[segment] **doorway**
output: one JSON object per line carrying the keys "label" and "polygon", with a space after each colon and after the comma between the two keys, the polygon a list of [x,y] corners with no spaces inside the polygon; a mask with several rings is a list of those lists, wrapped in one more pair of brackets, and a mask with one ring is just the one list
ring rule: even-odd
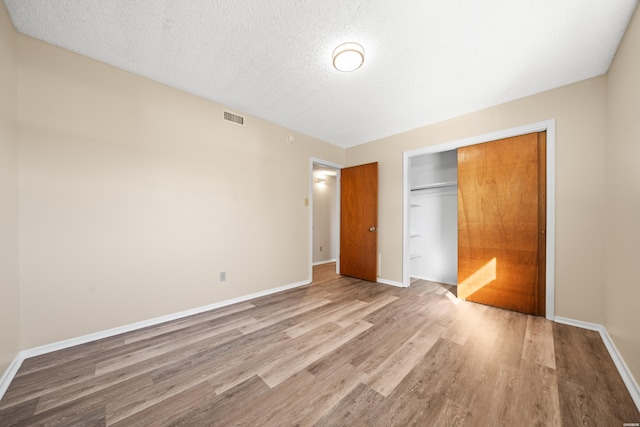
{"label": "doorway", "polygon": [[309,211],[310,209],[310,280],[313,280],[314,266],[335,263],[335,272],[339,273],[340,202],[340,172],[343,166],[335,163],[319,159],[313,158],[311,160]]}
{"label": "doorway", "polygon": [[546,152],[545,156],[546,166],[545,179],[546,177],[547,196],[544,204],[546,208],[546,247],[544,251],[547,262],[544,275],[544,279],[546,283],[546,293],[544,299],[545,315],[547,319],[554,320],[554,309],[555,239],[555,120],[550,120],[524,126],[446,143],[411,151],[404,153],[403,173],[404,177],[403,230],[403,286],[407,287],[410,283],[411,261],[411,231],[410,227],[411,203],[410,166],[413,158],[427,154],[440,153],[487,142],[538,132],[546,132]]}

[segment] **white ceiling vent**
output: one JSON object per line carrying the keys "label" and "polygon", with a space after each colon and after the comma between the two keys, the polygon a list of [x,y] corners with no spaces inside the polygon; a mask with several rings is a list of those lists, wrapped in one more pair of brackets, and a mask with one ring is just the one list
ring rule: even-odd
{"label": "white ceiling vent", "polygon": [[223,111],[223,120],[227,122],[242,126],[244,126],[245,117],[226,111]]}

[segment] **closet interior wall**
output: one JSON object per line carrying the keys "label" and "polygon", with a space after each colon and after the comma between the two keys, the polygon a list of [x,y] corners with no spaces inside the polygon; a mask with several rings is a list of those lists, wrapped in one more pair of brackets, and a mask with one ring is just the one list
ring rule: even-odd
{"label": "closet interior wall", "polygon": [[457,285],[457,149],[443,152],[419,155],[411,158],[409,175],[411,192],[410,201],[411,208],[409,220],[410,240],[410,278],[434,281],[453,285]]}

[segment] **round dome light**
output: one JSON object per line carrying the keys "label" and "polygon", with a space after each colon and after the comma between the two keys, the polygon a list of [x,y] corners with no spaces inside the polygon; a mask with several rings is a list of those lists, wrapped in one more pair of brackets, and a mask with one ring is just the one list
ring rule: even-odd
{"label": "round dome light", "polygon": [[364,61],[364,50],[362,46],[357,43],[350,42],[339,45],[333,52],[333,64],[336,69],[340,71],[347,72],[354,71],[361,67]]}

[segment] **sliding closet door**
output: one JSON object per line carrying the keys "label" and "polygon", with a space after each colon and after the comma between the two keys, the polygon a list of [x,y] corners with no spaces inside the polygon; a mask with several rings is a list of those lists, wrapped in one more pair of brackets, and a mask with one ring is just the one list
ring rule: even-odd
{"label": "sliding closet door", "polygon": [[545,133],[535,133],[461,148],[458,152],[458,298],[531,314],[544,315],[544,240],[545,217],[544,195],[546,191],[544,177]]}

